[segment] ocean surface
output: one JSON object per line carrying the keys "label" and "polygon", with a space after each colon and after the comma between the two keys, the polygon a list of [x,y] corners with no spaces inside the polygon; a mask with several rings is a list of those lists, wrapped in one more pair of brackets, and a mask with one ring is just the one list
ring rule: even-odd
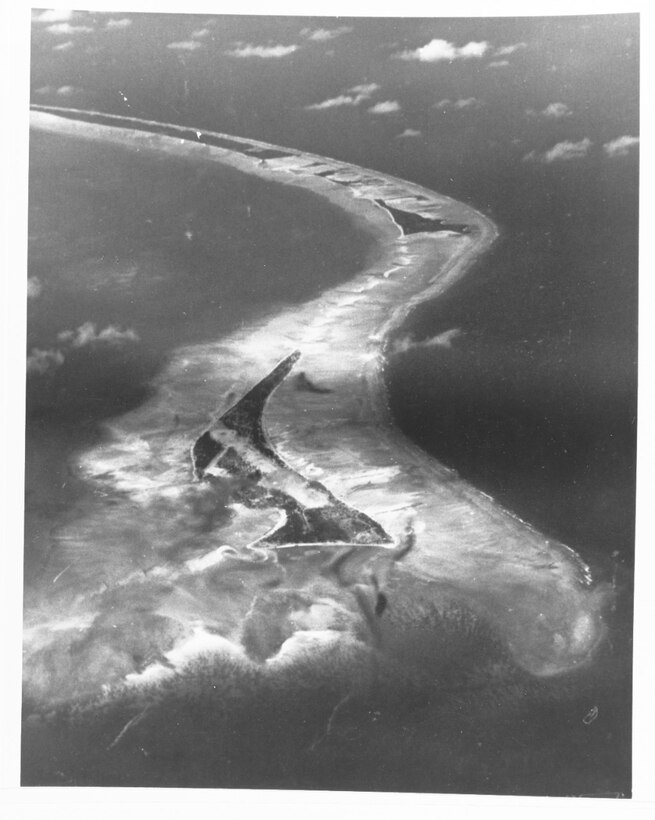
{"label": "ocean surface", "polygon": [[[307,192],[265,183],[222,167],[42,134],[32,134],[30,183],[25,580],[26,651],[22,775],[24,785],[184,786],[374,790],[627,797],[631,791],[631,690],[636,408],[639,79],[639,15],[632,14],[555,17],[384,19],[129,14],[118,20],[79,11],[69,26],[52,26],[48,15],[32,26],[31,101],[77,107],[228,133],[322,155],[411,181],[472,205],[494,221],[502,232],[493,249],[448,294],[413,311],[384,365],[391,410],[405,434],[523,520],[574,548],[591,567],[594,580],[616,592],[604,643],[588,666],[573,674],[539,679],[517,669],[485,622],[464,607],[426,606],[410,580],[396,586],[383,620],[392,661],[383,666],[351,624],[352,602],[332,589],[327,602],[272,587],[266,603],[248,608],[256,585],[252,571],[178,574],[188,554],[199,555],[231,526],[223,502],[189,481],[183,465],[153,504],[136,504],[117,479],[148,490],[176,421],[162,410],[161,431],[132,459],[129,425],[108,468],[102,460],[114,443],[105,423],[143,405],[155,390],[175,390],[161,377],[175,347],[211,340],[350,277],[377,251],[374,242],[341,213]],[[249,610],[243,641],[271,643],[342,618],[337,644],[257,664],[199,628],[189,640],[219,657],[162,683],[88,696],[100,681],[120,681],[161,661],[179,612],[206,601],[228,622],[241,603]],[[453,51],[474,42],[485,57],[431,61],[399,59],[434,40]],[[280,59],[237,56],[244,45],[282,45]],[[576,158],[547,163],[544,153],[561,144],[580,144]],[[55,708],[32,693],[72,690],[77,694]],[[374,89],[357,104],[320,106],[359,89]],[[623,136],[633,147],[612,156],[603,148]],[[127,453],[115,484],[101,476]],[[371,108],[386,99],[398,107],[381,116]],[[93,452],[92,481],[84,471]]]}
{"label": "ocean surface", "polygon": [[66,460],[98,440],[101,422],[143,403],[174,348],[219,337],[242,324],[318,294],[325,286],[349,279],[375,250],[373,239],[354,227],[350,219],[313,194],[266,183],[222,166],[151,153],[145,157],[120,147],[32,131],[30,172],[29,275],[34,294],[28,306],[28,354],[39,350],[52,356],[27,374],[26,581],[47,562],[53,511],[69,509],[83,489],[66,466]]}
{"label": "ocean surface", "polygon": [[[70,104],[260,139],[363,165],[413,181],[471,204],[492,218],[503,232],[497,246],[447,299],[417,311],[410,333],[418,343],[455,328],[452,347],[413,347],[389,363],[388,382],[395,416],[406,433],[518,514],[580,550],[587,560],[603,564],[617,551],[620,564],[632,569],[635,441],[638,151],[608,160],[601,146],[617,136],[639,132],[639,15],[632,14],[559,17],[343,19],[338,24],[352,29],[347,37],[331,39],[317,51],[301,47],[287,60],[252,61],[229,58],[229,43],[265,40],[297,43],[300,30],[335,28],[335,19],[227,15],[209,22],[215,47],[181,55],[166,46],[201,25],[198,15],[132,15],[129,31],[111,38],[110,50],[52,52],[48,33],[34,26],[33,101],[69,104],[55,89],[79,88]],[[429,65],[390,59],[390,54],[436,37],[459,43],[476,41],[517,46],[505,69],[491,70],[475,59]],[[306,107],[366,79],[380,84],[388,98],[402,101],[402,116],[376,118],[352,105],[320,112]],[[589,138],[593,148],[583,160],[546,163],[524,161],[531,149],[539,153],[562,141]],[[471,110],[440,110],[437,100],[473,99]],[[565,102],[566,117],[537,116],[551,101]],[[396,138],[406,124],[422,133],[415,139]]]}
{"label": "ocean surface", "polygon": [[[495,167],[493,175],[482,173],[449,193],[475,203],[484,203],[502,232],[496,246],[465,279],[440,299],[415,310],[406,334],[416,343],[389,361],[387,376],[392,406],[399,425],[418,443],[524,519],[574,548],[590,563],[606,573],[615,561],[630,569],[633,564],[636,437],[637,335],[638,171],[635,161],[616,167],[526,169],[525,165]],[[456,330],[449,346],[430,344],[430,340],[449,330]]]}
{"label": "ocean surface", "polygon": [[[446,192],[486,208],[503,232],[495,248],[449,294],[417,309],[402,332],[406,349],[389,357],[386,369],[391,407],[401,428],[427,450],[530,523],[571,545],[620,591],[607,646],[579,689],[575,681],[531,684],[518,675],[509,688],[459,693],[433,704],[420,688],[367,713],[365,730],[357,713],[337,743],[299,761],[292,743],[316,709],[316,688],[307,688],[295,702],[252,674],[252,689],[235,696],[230,679],[221,682],[228,703],[239,703],[244,716],[226,724],[233,734],[217,742],[220,776],[206,761],[196,777],[182,766],[186,747],[202,734],[206,716],[179,696],[171,714],[188,721],[178,739],[162,728],[159,766],[138,758],[148,785],[212,785],[536,793],[629,794],[630,631],[635,410],[636,307],[636,175],[600,180],[597,172],[556,174],[546,168],[540,186],[523,169],[498,169]],[[216,337],[284,305],[298,303],[359,270],[376,250],[373,242],[343,214],[309,193],[256,180],[218,166],[133,153],[117,147],[35,133],[31,136],[29,353],[34,357],[28,383],[26,601],[39,585],[55,548],[53,536],[92,492],[73,467],[77,455],[102,438],[102,423],[144,402],[174,347]],[[24,748],[24,771],[29,782],[71,783],[51,768],[64,737],[79,782],[130,783],[130,756],[94,771],[94,732],[67,725],[36,734],[40,741]],[[465,669],[472,658],[494,656],[493,641],[478,625],[435,623],[424,628],[440,637],[440,652]],[[320,658],[307,675],[322,692],[334,685]],[[127,703],[118,715],[99,709],[97,722],[121,726],[134,712]],[[291,734],[275,762],[265,750],[252,758],[256,744],[277,748],[283,733]],[[88,743],[89,766],[79,762]],[[447,344],[433,342],[449,330]]]}

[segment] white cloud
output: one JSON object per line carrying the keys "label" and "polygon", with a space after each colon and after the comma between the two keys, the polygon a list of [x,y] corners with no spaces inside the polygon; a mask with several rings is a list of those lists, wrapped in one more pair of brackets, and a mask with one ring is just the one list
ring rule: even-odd
{"label": "white cloud", "polygon": [[60,51],[64,52],[69,50],[74,47],[74,43],[72,40],[68,40],[53,47],[53,51]]}
{"label": "white cloud", "polygon": [[65,358],[61,351],[55,349],[45,350],[34,348],[27,357],[27,370],[28,374],[37,374],[42,375],[51,370],[59,367],[64,363]]}
{"label": "white cloud", "polygon": [[55,92],[57,95],[67,97],[74,96],[78,94],[83,93],[81,89],[70,85],[66,85],[58,88]]}
{"label": "white cloud", "polygon": [[456,58],[482,58],[489,48],[489,44],[485,41],[475,42],[472,41],[457,50]]}
{"label": "white cloud", "polygon": [[44,86],[35,90],[35,94],[42,95],[48,95],[54,93],[55,89],[51,86]]}
{"label": "white cloud", "polygon": [[[132,329],[122,329],[111,324],[98,332],[94,322],[85,322],[75,330],[68,330],[60,332],[57,337],[59,342],[79,349],[89,345],[102,344],[112,346],[119,346],[125,343],[139,341],[139,335]],[[27,359],[27,373],[42,375],[63,365],[66,357],[60,348],[45,349],[33,348]],[[35,277],[28,279],[28,298],[37,298],[43,288],[40,281]]]}
{"label": "white cloud", "polygon": [[534,150],[523,157],[523,161],[537,161],[548,164],[559,161],[569,161],[584,158],[588,153],[593,144],[589,138],[585,138],[577,142],[565,141],[556,144],[552,148],[540,155]]}
{"label": "white cloud", "polygon": [[394,100],[392,100],[379,102],[367,110],[373,114],[389,114],[399,112],[401,108],[400,104]]}
{"label": "white cloud", "polygon": [[239,44],[231,51],[225,52],[230,56],[241,58],[247,58],[254,57],[266,59],[285,57],[298,50],[299,46],[295,45],[286,46],[282,45],[264,46],[260,46],[248,44]]}
{"label": "white cloud", "polygon": [[624,135],[603,145],[603,149],[608,157],[617,157],[629,155],[631,149],[639,144],[639,138],[634,136]]}
{"label": "white cloud", "polygon": [[352,27],[343,26],[335,29],[319,29],[313,30],[306,28],[301,30],[300,34],[310,40],[315,42],[328,41],[336,38],[353,31]]}
{"label": "white cloud", "polygon": [[497,60],[499,61],[494,61],[490,62],[487,66],[487,68],[499,68],[506,67],[510,65],[510,62],[507,60]]}
{"label": "white cloud", "polygon": [[67,22],[61,22],[47,27],[46,31],[56,35],[64,35],[71,36],[76,34],[91,33],[93,28],[86,26],[75,26],[71,25]]}
{"label": "white cloud", "polygon": [[512,54],[521,49],[527,48],[527,43],[523,42],[518,43],[498,48],[494,53],[494,57],[503,57],[508,56]]}
{"label": "white cloud", "polygon": [[336,97],[328,99],[319,103],[309,105],[305,107],[308,110],[323,110],[336,107],[357,105],[357,98],[351,95],[343,95],[343,94]]}
{"label": "white cloud", "polygon": [[71,10],[57,9],[43,11],[40,15],[33,11],[33,19],[35,22],[46,23],[66,22],[75,16],[75,12]]}
{"label": "white cloud", "polygon": [[90,344],[104,343],[112,345],[121,344],[125,342],[135,342],[139,341],[139,336],[134,330],[130,329],[123,330],[116,326],[110,325],[98,332],[95,323],[91,322],[85,322],[75,330],[69,330],[59,333],[57,338],[61,342],[66,342],[71,344],[75,348],[80,348]]}
{"label": "white cloud", "polygon": [[110,18],[105,25],[106,30],[119,30],[127,28],[131,26],[133,21],[129,18],[119,18],[121,19]]}
{"label": "white cloud", "polygon": [[458,59],[480,58],[487,52],[490,46],[487,41],[476,42],[472,41],[461,47],[457,47],[452,43],[442,39],[433,39],[427,44],[412,51],[405,51],[395,56],[405,60],[417,60],[423,62],[451,61]]}
{"label": "white cloud", "polygon": [[483,104],[480,100],[474,97],[469,98],[463,98],[455,100],[444,99],[436,103],[434,107],[443,110],[451,109],[462,110],[469,108],[480,108]]}
{"label": "white cloud", "polygon": [[172,50],[179,51],[194,51],[203,48],[204,46],[202,43],[195,40],[190,40],[188,41],[182,41],[169,43],[166,47]]}
{"label": "white cloud", "polygon": [[422,131],[414,129],[408,127],[401,133],[395,136],[397,139],[410,138],[417,138],[422,136]]}
{"label": "white cloud", "polygon": [[42,283],[38,277],[29,277],[27,283],[27,295],[28,299],[35,299],[39,297],[42,293],[43,287]]}
{"label": "white cloud", "polygon": [[190,35],[192,39],[201,39],[207,37],[212,33],[210,28],[206,27],[200,29],[194,30]]}
{"label": "white cloud", "polygon": [[585,157],[592,145],[590,138],[585,138],[579,142],[565,141],[558,143],[549,150],[543,156],[543,161],[547,163],[558,161],[567,161]]}
{"label": "white cloud", "polygon": [[369,99],[381,87],[375,83],[362,84],[355,85],[336,97],[328,99],[319,103],[314,104],[304,107],[308,110],[323,110],[336,107],[347,106],[355,106]]}
{"label": "white cloud", "polygon": [[546,106],[540,113],[541,116],[550,119],[559,119],[572,116],[573,112],[565,103],[557,102],[553,102]]}
{"label": "white cloud", "polygon": [[348,89],[348,92],[354,93],[360,95],[364,97],[369,97],[381,88],[378,84],[374,83],[365,83],[356,85]]}

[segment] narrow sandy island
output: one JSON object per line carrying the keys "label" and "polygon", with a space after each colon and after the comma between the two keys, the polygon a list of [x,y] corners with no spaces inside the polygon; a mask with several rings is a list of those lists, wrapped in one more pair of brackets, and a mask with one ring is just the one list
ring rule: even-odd
{"label": "narrow sandy island", "polygon": [[[84,113],[44,109],[32,111],[32,127],[83,138],[109,140],[134,148],[208,159],[266,179],[311,190],[346,211],[377,237],[380,251],[373,263],[345,285],[326,290],[317,299],[278,313],[215,342],[180,349],[159,381],[156,396],[141,408],[111,423],[112,440],[84,456],[87,475],[111,475],[112,484],[139,499],[190,480],[189,448],[207,426],[212,412],[216,418],[288,355],[299,350],[300,359],[266,404],[263,423],[268,441],[288,466],[307,479],[317,481],[337,498],[374,520],[396,541],[401,541],[409,519],[416,534],[416,546],[396,569],[400,577],[416,579],[417,590],[448,589],[492,623],[521,667],[539,676],[565,672],[586,663],[601,639],[607,591],[594,586],[587,569],[572,550],[543,536],[424,453],[397,430],[390,415],[383,376],[385,355],[401,337],[405,320],[418,302],[436,297],[460,279],[493,242],[498,232],[492,222],[472,208],[419,186],[355,166],[259,142],[135,120]],[[228,532],[235,548],[257,540],[273,522],[254,521]],[[156,464],[143,455],[159,439]],[[169,433],[172,414],[178,422],[174,434]]]}

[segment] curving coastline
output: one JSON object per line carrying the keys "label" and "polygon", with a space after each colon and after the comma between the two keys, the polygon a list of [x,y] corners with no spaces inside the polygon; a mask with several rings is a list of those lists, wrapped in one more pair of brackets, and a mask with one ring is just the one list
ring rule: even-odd
{"label": "curving coastline", "polygon": [[[292,377],[281,383],[266,405],[264,423],[268,439],[283,459],[302,475],[320,481],[330,492],[376,521],[397,541],[411,516],[417,537],[416,546],[397,569],[400,584],[409,576],[424,584],[427,598],[444,590],[459,595],[495,625],[519,665],[538,676],[565,672],[585,663],[602,637],[605,590],[594,588],[580,559],[563,545],[546,539],[416,447],[395,428],[389,412],[383,378],[384,357],[402,331],[406,319],[418,302],[440,295],[464,274],[497,237],[495,225],[472,208],[418,186],[352,165],[264,143],[151,123],[112,116],[34,107],[31,127],[118,142],[135,150],[155,150],[215,160],[266,179],[307,188],[345,210],[376,236],[381,254],[347,284],[332,288],[297,308],[285,310],[209,344],[180,349],[159,381],[157,395],[146,405],[111,423],[112,441],[85,455],[85,470],[93,477],[100,461],[116,485],[137,493],[130,480],[140,466],[137,443],[157,438],[172,413],[181,420],[162,457],[170,486],[187,479],[189,445],[206,424],[207,413],[227,411],[230,396],[241,395],[295,349],[300,350],[299,373],[319,390],[300,389]],[[413,226],[429,223],[437,230],[403,230],[393,211],[415,217]],[[250,535],[262,524],[257,520]]]}

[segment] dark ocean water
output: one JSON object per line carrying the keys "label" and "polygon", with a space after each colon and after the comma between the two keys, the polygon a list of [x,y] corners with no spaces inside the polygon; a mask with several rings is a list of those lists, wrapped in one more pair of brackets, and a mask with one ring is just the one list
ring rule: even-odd
{"label": "dark ocean water", "polygon": [[[28,349],[61,350],[65,362],[48,372],[28,378],[26,583],[36,585],[51,548],[50,529],[90,491],[68,466],[72,457],[98,439],[101,421],[142,403],[173,347],[217,336],[279,305],[303,299],[358,270],[375,248],[347,219],[315,197],[188,161],[134,155],[115,147],[33,135],[29,274],[40,282],[41,294],[30,302]],[[623,571],[618,580],[625,588],[609,625],[610,640],[583,677],[541,682],[510,671],[508,680],[477,690],[459,681],[479,674],[479,659],[499,651],[485,629],[428,612],[412,639],[428,641],[437,679],[453,674],[453,692],[380,682],[342,717],[338,737],[309,754],[305,751],[329,715],[318,705],[316,685],[330,703],[339,698],[339,679],[330,660],[309,658],[302,678],[280,685],[259,674],[222,670],[224,706],[215,710],[215,672],[191,673],[178,689],[159,691],[163,712],[142,731],[146,760],[136,747],[110,754],[97,738],[116,734],[143,706],[137,695],[77,711],[61,710],[48,725],[28,723],[24,735],[23,775],[25,784],[183,785],[438,791],[536,794],[629,793],[630,693],[630,574]],[[574,185],[564,180],[539,221],[505,211],[500,243],[459,285],[439,301],[419,307],[404,329],[419,345],[390,360],[387,370],[392,407],[402,428],[427,449],[534,524],[560,536],[609,574],[603,555],[620,548],[630,555],[634,380],[634,212],[611,215],[600,198],[583,215],[558,215]],[[114,346],[97,342],[77,347],[59,335],[90,322],[139,335]],[[420,342],[453,327],[460,330],[450,349],[420,346]],[[558,241],[547,238],[558,218]],[[603,239],[612,224],[613,245]]]}
{"label": "dark ocean water", "polygon": [[[403,332],[417,344],[386,363],[390,402],[398,424],[419,444],[527,521],[573,547],[591,564],[596,578],[614,581],[619,595],[608,620],[608,640],[586,674],[543,682],[514,676],[477,685],[484,658],[499,659],[486,632],[428,613],[422,625],[436,683],[389,692],[386,681],[344,714],[332,740],[306,752],[341,692],[339,664],[331,658],[308,661],[306,675],[275,688],[264,676],[222,668],[217,703],[214,669],[195,675],[184,688],[164,692],[155,727],[141,723],[134,743],[109,751],[97,739],[116,736],[143,706],[128,698],[78,714],[59,713],[46,730],[37,722],[24,729],[23,781],[31,784],[182,785],[621,796],[630,794],[631,686],[631,628],[636,412],[637,154],[607,159],[601,145],[622,135],[638,135],[638,15],[549,18],[351,20],[223,16],[217,20],[210,46],[188,54],[166,48],[203,24],[199,16],[133,15],[130,28],[106,33],[93,15],[90,47],[55,51],[45,25],[33,29],[32,88],[35,103],[74,105],[224,132],[314,152],[406,178],[469,203],[490,216],[502,231],[496,246],[449,294],[415,310]],[[373,247],[343,216],[306,194],[168,157],[163,161],[40,135],[33,138],[31,157],[30,273],[42,291],[29,305],[28,350],[61,351],[65,362],[28,380],[26,582],[35,584],[49,557],[51,529],[89,490],[67,466],[70,458],[99,439],[101,421],[142,403],[173,346],[219,335],[281,303],[300,301],[357,271]],[[391,59],[434,38],[461,44],[487,39],[493,48],[520,43],[506,70],[489,70],[478,59],[427,64]],[[365,81],[380,84],[379,99],[399,99],[399,116],[371,117],[365,105],[317,111],[307,107]],[[56,338],[89,322],[138,334],[138,343],[76,345]],[[547,164],[521,161],[531,151],[543,152],[562,140],[588,139],[594,145],[584,160]],[[289,59],[236,60],[227,53],[237,43],[300,43]],[[310,46],[299,31],[345,25],[354,30],[347,36]],[[437,100],[474,97],[481,103],[469,111],[438,111]],[[558,100],[573,114],[558,121],[533,115]],[[455,328],[451,348],[420,343]],[[420,139],[396,139],[405,127],[422,130]]]}
{"label": "dark ocean water", "polygon": [[[413,333],[419,342],[453,326],[463,329],[452,348],[415,349],[390,363],[387,377],[397,421],[409,435],[522,516],[580,550],[587,560],[602,562],[616,550],[627,567],[632,565],[636,380],[637,154],[609,159],[602,153],[603,142],[639,132],[639,15],[632,14],[559,17],[354,19],[224,16],[216,19],[209,47],[187,55],[165,47],[172,40],[183,40],[205,20],[193,15],[133,15],[131,27],[94,55],[72,48],[64,56],[51,50],[47,32],[34,27],[33,101],[63,104],[54,89],[69,83],[84,90],[72,102],[106,111],[232,133],[354,162],[416,182],[469,203],[491,216],[503,231],[495,250],[446,300],[415,312]],[[428,64],[392,59],[392,55],[435,37],[458,43],[487,41],[492,48],[515,43],[507,68],[494,70],[475,59]],[[366,80],[380,85],[380,99],[399,99],[403,112],[396,117],[371,117],[364,104],[317,111],[305,108]],[[233,43],[261,41],[301,44],[287,60],[236,60],[228,55]],[[593,145],[585,159],[544,164],[522,161],[529,151],[543,152],[559,142],[585,140]],[[305,47],[300,31],[339,26],[353,30],[316,48]],[[472,110],[440,110],[437,100],[476,99]],[[554,101],[566,104],[569,115],[548,119],[537,114]],[[396,139],[405,125],[422,130],[420,139]],[[311,243],[317,231],[306,228]],[[236,239],[235,257],[243,252]]]}
{"label": "dark ocean water", "polygon": [[[419,345],[389,361],[387,374],[391,403],[398,423],[417,442],[526,520],[578,550],[585,559],[606,573],[613,557],[629,568],[633,559],[636,428],[638,178],[634,159],[615,167],[545,169],[506,167],[476,178],[479,200],[491,202],[490,210],[502,233],[495,247],[462,282],[437,301],[419,306],[405,330]],[[451,328],[461,330],[448,348],[419,344]]]}
{"label": "dark ocean water", "polygon": [[[626,765],[631,733],[634,534],[637,411],[638,161],[633,156],[611,166],[535,168],[515,163],[490,164],[442,183],[447,192],[476,205],[494,218],[502,233],[493,249],[451,292],[414,310],[402,332],[418,344],[387,362],[386,374],[391,406],[398,425],[416,442],[523,519],[575,549],[591,567],[595,580],[612,582],[618,595],[609,617],[609,653],[594,671],[598,678],[610,681],[609,693],[598,700],[608,720],[584,752],[581,771],[612,748],[613,762],[606,762],[616,773]],[[459,330],[450,348],[419,344],[453,327]]]}
{"label": "dark ocean water", "polygon": [[[150,395],[152,383],[176,347],[218,337],[277,308],[310,298],[328,285],[350,278],[374,251],[372,238],[354,226],[348,217],[311,193],[269,184],[221,166],[162,155],[133,153],[121,147],[33,132],[31,138],[29,249],[29,276],[37,284],[38,296],[29,300],[27,352],[44,351],[62,358],[40,372],[32,371],[27,378],[26,511],[26,581],[47,562],[53,524],[85,491],[66,464],[73,454],[86,448],[101,435],[101,422],[139,405]],[[96,338],[108,327],[127,335],[112,342]],[[93,331],[80,334],[91,323]]]}

